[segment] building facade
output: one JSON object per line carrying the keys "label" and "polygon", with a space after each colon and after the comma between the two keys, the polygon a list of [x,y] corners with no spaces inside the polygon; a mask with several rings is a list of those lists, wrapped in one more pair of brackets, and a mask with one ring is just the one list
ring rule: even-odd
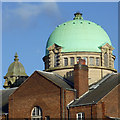
{"label": "building facade", "polygon": [[[26,74],[23,66],[18,61],[18,56],[16,53],[15,57],[14,62],[11,64],[5,77],[5,82],[4,87],[9,89],[2,90],[3,101],[2,106],[5,117],[6,113],[9,119],[22,119],[26,120],[30,119],[34,120],[38,120],[47,119],[45,120],[54,119],[75,119],[79,120],[92,119],[116,119],[120,118],[120,104],[119,100],[120,92],[120,74],[114,68],[114,63],[115,57],[112,52],[114,49],[108,36],[101,26],[87,20],[83,20],[81,13],[75,13],[74,19],[58,26],[56,28],[50,36],[47,42],[46,49],[46,53],[43,59],[45,66],[45,71],[35,71],[29,78]],[[17,78],[26,78],[28,79],[23,80]]]}

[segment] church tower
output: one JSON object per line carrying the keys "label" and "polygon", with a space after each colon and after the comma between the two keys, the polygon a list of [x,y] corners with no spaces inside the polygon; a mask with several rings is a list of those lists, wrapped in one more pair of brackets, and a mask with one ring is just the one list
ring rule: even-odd
{"label": "church tower", "polygon": [[27,80],[25,79],[29,77],[28,76],[25,72],[24,66],[20,63],[18,57],[17,52],[14,57],[15,57],[14,60],[15,61],[11,64],[10,65],[8,69],[8,71],[6,75],[4,76],[5,82],[3,87],[6,88],[18,87],[20,85],[25,81],[23,80]]}

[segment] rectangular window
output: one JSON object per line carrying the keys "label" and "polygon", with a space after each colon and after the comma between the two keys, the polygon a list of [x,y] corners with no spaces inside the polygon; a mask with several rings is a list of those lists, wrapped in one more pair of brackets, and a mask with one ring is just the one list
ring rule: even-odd
{"label": "rectangular window", "polygon": [[85,120],[85,113],[81,112],[79,113],[77,113],[76,116],[77,120]]}
{"label": "rectangular window", "polygon": [[77,57],[77,62],[79,62],[81,58],[82,57]]}
{"label": "rectangular window", "polygon": [[71,57],[70,60],[70,65],[73,66],[74,64],[74,57]]}
{"label": "rectangular window", "polygon": [[90,57],[90,61],[89,65],[92,66],[94,66],[94,57]]}
{"label": "rectangular window", "polygon": [[106,51],[104,54],[104,66],[107,67],[108,67],[108,55]]}
{"label": "rectangular window", "polygon": [[87,65],[87,60],[88,58],[87,57],[83,57],[83,58],[85,61],[85,65]]}
{"label": "rectangular window", "polygon": [[99,66],[100,65],[99,58],[98,56],[96,59],[96,66]]}
{"label": "rectangular window", "polygon": [[64,58],[64,66],[68,66],[68,58]]}
{"label": "rectangular window", "polygon": [[58,54],[55,54],[54,57],[54,67],[57,67],[58,65]]}

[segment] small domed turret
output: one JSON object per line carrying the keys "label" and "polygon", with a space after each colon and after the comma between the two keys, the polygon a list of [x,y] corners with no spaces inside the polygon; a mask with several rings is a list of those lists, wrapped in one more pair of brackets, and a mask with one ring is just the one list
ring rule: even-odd
{"label": "small domed turret", "polygon": [[[14,82],[15,83],[17,79],[17,82],[19,78],[19,81],[21,79],[22,82],[24,78],[24,80],[28,77],[27,74],[25,72],[24,66],[20,63],[18,57],[17,52],[14,57],[15,57],[14,60],[15,61],[11,64],[10,65],[8,69],[8,71],[6,75],[4,77],[5,81],[4,86],[4,88],[8,88],[13,86],[15,87],[19,86],[17,85],[18,86],[14,86]],[[18,82],[20,83],[22,83],[20,81]]]}

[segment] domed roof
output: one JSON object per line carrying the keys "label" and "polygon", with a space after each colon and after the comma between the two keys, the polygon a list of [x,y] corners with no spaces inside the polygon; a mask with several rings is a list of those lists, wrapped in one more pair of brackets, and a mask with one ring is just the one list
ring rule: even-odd
{"label": "domed roof", "polygon": [[62,47],[62,52],[74,52],[79,51],[96,52],[101,52],[100,48],[99,47],[106,43],[112,45],[110,40],[107,34],[103,29],[102,27],[95,23],[87,20],[83,20],[80,13],[76,13],[75,16],[74,20],[69,21],[62,24],[56,27],[56,28],[52,33],[49,38],[47,42],[46,49],[46,54],[47,56],[48,52],[47,48],[55,43],[56,44]]}
{"label": "domed roof", "polygon": [[10,65],[8,69],[8,71],[5,77],[16,76],[27,76],[27,74],[25,72],[24,66],[17,60],[19,60],[18,57],[17,52],[14,57],[15,57],[14,62],[11,64]]}

